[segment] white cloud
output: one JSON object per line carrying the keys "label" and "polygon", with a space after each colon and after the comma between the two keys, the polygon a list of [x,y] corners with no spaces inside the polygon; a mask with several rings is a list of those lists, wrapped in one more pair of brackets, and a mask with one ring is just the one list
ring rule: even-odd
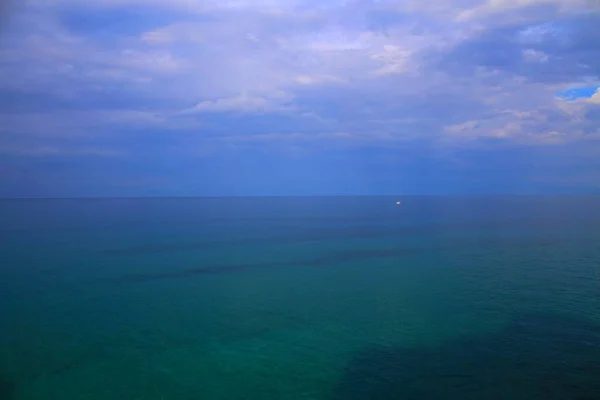
{"label": "white cloud", "polygon": [[548,55],[543,52],[537,50],[531,49],[526,49],[522,51],[523,59],[524,57],[525,61],[532,62],[538,62],[542,63],[547,62],[549,58]]}
{"label": "white cloud", "polygon": [[594,4],[596,0],[487,0],[484,3],[460,12],[456,19],[460,22],[466,22],[485,17],[493,16],[497,14],[511,12],[518,12],[519,9],[541,5],[548,5],[555,6],[560,12],[571,12],[580,10],[598,8],[598,3]]}
{"label": "white cloud", "polygon": [[75,146],[58,146],[54,145],[50,146],[40,146],[36,145],[32,146],[12,146],[0,145],[0,153],[12,155],[30,156],[35,157],[58,156],[82,156],[105,157],[113,158],[114,157],[124,157],[127,153],[122,150],[84,146],[79,147]]}
{"label": "white cloud", "polygon": [[317,85],[331,83],[345,83],[346,81],[339,77],[328,75],[300,75],[295,77],[295,81],[299,84],[304,85]]}
{"label": "white cloud", "polygon": [[570,116],[573,121],[580,123],[586,121],[587,116],[590,111],[595,109],[600,106],[600,86],[593,95],[589,97],[584,97],[573,100],[569,100],[559,97],[555,99],[556,107],[564,113]]}
{"label": "white cloud", "polygon": [[[327,132],[355,132],[351,127],[360,125],[372,142],[404,137],[440,137],[457,139],[492,137],[520,142],[527,137],[562,137],[554,132],[584,129],[587,105],[600,103],[600,93],[583,103],[566,105],[553,99],[559,84],[529,84],[518,68],[509,68],[519,61],[531,69],[540,64],[551,69],[560,58],[552,54],[552,39],[563,34],[550,20],[524,24],[517,34],[494,37],[469,53],[477,60],[491,58],[490,63],[477,66],[464,78],[434,62],[468,41],[486,36],[488,19],[499,14],[521,15],[523,9],[538,4],[556,5],[560,12],[585,9],[590,3],[582,0],[492,0],[418,1],[330,2],[317,6],[304,1],[265,0],[261,1],[131,0],[91,0],[85,4],[75,0],[32,1],[33,10],[18,30],[7,36],[0,51],[0,87],[21,93],[42,94],[81,105],[103,96],[90,112],[32,112],[0,117],[11,131],[19,130],[40,135],[82,135],[112,129],[197,129],[203,114],[214,112],[313,115],[335,127]],[[90,30],[69,31],[59,17],[60,11],[74,6],[81,12],[103,13],[142,5],[173,20],[161,26],[148,26],[109,38]],[[551,113],[570,115],[573,120],[560,119],[560,128],[545,126]],[[104,110],[102,101],[117,102],[121,97],[131,99],[117,111]],[[495,47],[502,40],[508,41],[516,50]],[[560,85],[575,84],[580,77],[573,77],[573,82],[560,81]],[[473,60],[458,60],[458,65],[472,64]]]}
{"label": "white cloud", "polygon": [[411,58],[412,54],[411,50],[402,48],[394,45],[389,44],[383,46],[383,50],[377,53],[372,54],[371,58],[381,63],[380,67],[373,72],[377,76],[409,72],[412,66],[412,60]]}
{"label": "white cloud", "polygon": [[308,141],[331,140],[331,139],[338,140],[346,140],[355,137],[352,133],[335,131],[331,132],[297,133],[299,132],[289,133],[265,133],[249,135],[236,135],[225,138],[227,141],[231,141],[244,143],[267,142],[301,142]]}
{"label": "white cloud", "polygon": [[589,102],[592,103],[599,105],[600,105],[600,86],[593,95],[589,98]]}
{"label": "white cloud", "polygon": [[205,42],[206,31],[204,30],[205,24],[190,22],[175,22],[173,24],[143,33],[140,37],[141,41],[151,45],[162,46],[166,46],[175,43],[192,43],[198,45]]}
{"label": "white cloud", "polygon": [[110,134],[117,129],[135,130],[152,129],[165,129],[176,130],[196,128],[201,126],[200,122],[193,120],[183,120],[175,117],[173,112],[155,112],[131,110],[88,110],[84,111],[62,111],[27,113],[0,113],[0,132],[7,134],[17,134],[21,136],[33,136],[49,138],[89,137],[101,135],[105,136]]}
{"label": "white cloud", "polygon": [[446,126],[444,130],[446,135],[445,144],[461,145],[467,142],[475,142],[488,138],[503,139],[505,143],[529,145],[554,145],[572,143],[597,138],[597,134],[593,132],[594,121],[588,120],[585,116],[591,104],[590,100],[567,102],[561,99],[557,99],[552,103],[531,109],[496,109],[486,118]]}
{"label": "white cloud", "polygon": [[284,92],[280,91],[267,95],[249,94],[244,92],[236,96],[211,100],[206,100],[199,103],[190,109],[187,109],[181,112],[181,115],[187,115],[198,112],[225,112],[230,111],[248,113],[277,112],[282,111],[290,111],[292,108],[289,104],[291,97]]}
{"label": "white cloud", "polygon": [[464,135],[470,135],[479,125],[478,121],[468,121],[461,123],[452,125],[445,127],[446,132],[453,134]]}
{"label": "white cloud", "polygon": [[157,74],[166,74],[171,75],[180,73],[189,67],[185,61],[176,59],[172,54],[166,51],[141,51],[133,49],[124,49],[119,53],[118,58],[114,61],[113,65],[118,68],[129,68],[143,72],[149,72]]}

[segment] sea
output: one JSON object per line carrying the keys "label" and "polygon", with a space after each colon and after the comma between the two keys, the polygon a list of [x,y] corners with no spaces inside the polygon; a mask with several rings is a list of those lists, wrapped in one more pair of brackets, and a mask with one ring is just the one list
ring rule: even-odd
{"label": "sea", "polygon": [[600,400],[600,196],[464,196],[330,197],[0,199],[0,400],[355,400],[423,400],[434,399],[497,400]]}

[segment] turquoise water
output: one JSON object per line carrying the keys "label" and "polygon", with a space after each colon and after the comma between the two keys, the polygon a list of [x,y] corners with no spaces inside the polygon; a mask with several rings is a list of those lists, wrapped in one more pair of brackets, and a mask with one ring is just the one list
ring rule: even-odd
{"label": "turquoise water", "polygon": [[389,197],[334,197],[326,198],[226,198],[39,200],[1,200],[0,210],[0,399],[547,399],[600,400],[600,197],[405,197],[400,207]]}

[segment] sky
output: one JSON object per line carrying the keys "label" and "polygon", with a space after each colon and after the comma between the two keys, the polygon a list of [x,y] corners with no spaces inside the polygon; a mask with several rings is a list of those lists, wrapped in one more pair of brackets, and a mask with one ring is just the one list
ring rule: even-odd
{"label": "sky", "polygon": [[4,4],[0,10],[0,197],[193,196],[302,195],[517,194],[600,193],[600,0],[85,0],[23,0]]}

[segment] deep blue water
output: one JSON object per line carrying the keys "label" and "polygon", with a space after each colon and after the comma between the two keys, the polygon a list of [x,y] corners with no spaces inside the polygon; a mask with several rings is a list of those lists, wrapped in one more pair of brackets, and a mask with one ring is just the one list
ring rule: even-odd
{"label": "deep blue water", "polygon": [[600,399],[600,197],[549,197],[401,197],[104,199],[0,200],[0,399],[332,399]]}

